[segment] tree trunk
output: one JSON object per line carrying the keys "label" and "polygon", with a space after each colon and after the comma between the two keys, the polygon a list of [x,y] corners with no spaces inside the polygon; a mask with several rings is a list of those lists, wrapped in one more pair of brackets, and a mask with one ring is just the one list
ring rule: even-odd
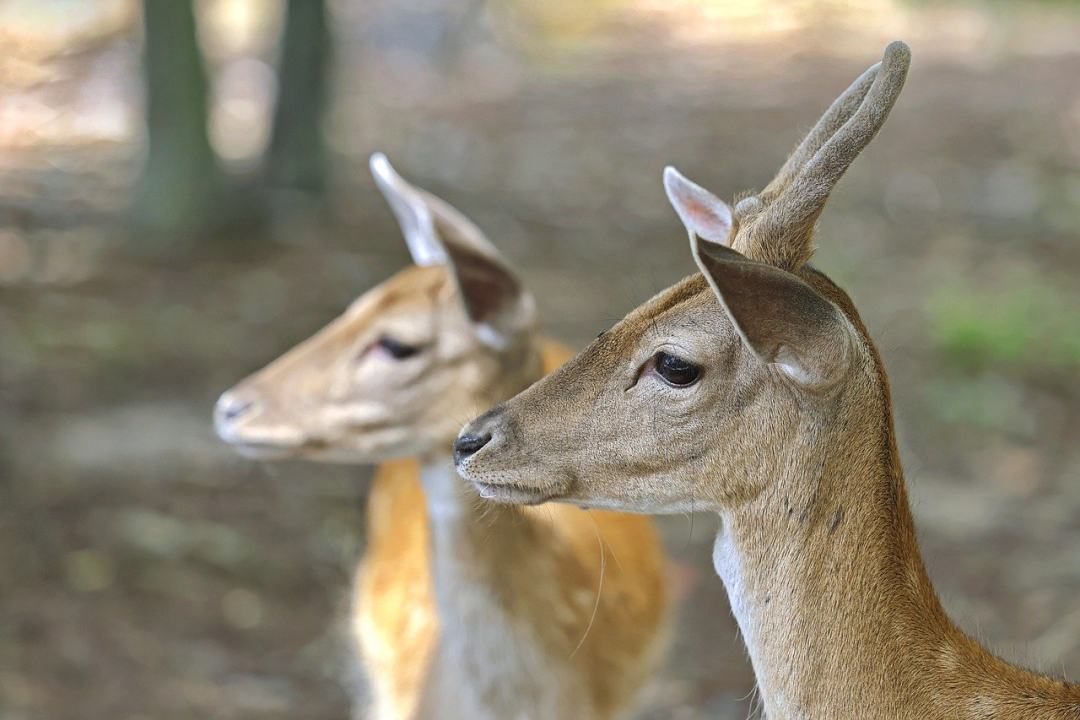
{"label": "tree trunk", "polygon": [[192,0],[143,0],[145,34],[144,71],[146,86],[146,117],[148,136],[148,153],[132,212],[137,224],[157,235],[160,243],[165,240],[191,244],[193,234],[213,223],[224,181],[207,133],[207,78],[197,39]]}
{"label": "tree trunk", "polygon": [[326,184],[323,127],[328,89],[327,78],[330,51],[325,4],[324,0],[289,0],[282,43],[283,48],[279,68],[279,94],[275,112],[272,137],[265,164],[266,181],[272,186],[305,191],[314,194],[322,194]]}

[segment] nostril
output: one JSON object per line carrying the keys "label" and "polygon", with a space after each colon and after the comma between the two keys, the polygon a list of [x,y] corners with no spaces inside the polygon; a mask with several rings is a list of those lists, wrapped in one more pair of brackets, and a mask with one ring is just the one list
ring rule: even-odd
{"label": "nostril", "polygon": [[453,450],[456,464],[460,462],[474,454],[488,443],[491,439],[491,434],[475,435],[470,434],[459,436],[455,442]]}
{"label": "nostril", "polygon": [[222,403],[221,410],[221,415],[224,420],[228,421],[232,421],[238,418],[250,410],[255,405],[253,401],[234,398],[229,399]]}

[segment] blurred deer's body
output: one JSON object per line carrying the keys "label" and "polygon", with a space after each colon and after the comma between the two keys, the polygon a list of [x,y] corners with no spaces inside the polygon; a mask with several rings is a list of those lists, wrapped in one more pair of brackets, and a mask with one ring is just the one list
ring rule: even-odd
{"label": "blurred deer's body", "polygon": [[430,536],[423,493],[419,480],[419,465],[413,459],[386,462],[377,468],[368,497],[366,531],[366,549],[357,571],[350,621],[353,636],[373,694],[376,720],[415,717],[420,695],[428,675],[432,653],[438,641],[439,625],[431,581]]}
{"label": "blurred deer's body", "polygon": [[405,269],[358,299],[342,317],[221,397],[217,413],[219,435],[245,453],[361,463],[381,461],[368,502],[368,547],[357,575],[352,626],[372,688],[375,719],[612,719],[629,707],[659,656],[666,629],[660,542],[648,518],[554,506],[523,509],[485,505],[456,474],[449,449],[461,421],[527,387],[570,356],[568,351],[539,337],[530,299],[477,228],[443,202],[407,184],[379,157],[372,168],[400,221],[417,265]]}
{"label": "blurred deer's body", "polygon": [[687,230],[700,274],[685,279],[636,309],[560,369],[462,429],[457,468],[488,498],[509,502],[557,500],[591,506],[662,512],[708,507],[723,519],[713,557],[748,649],[768,718],[908,720],[1075,720],[1080,717],[1080,687],[1008,665],[959,630],[943,610],[921,559],[896,444],[888,379],[869,335],[848,295],[809,265],[815,224],[833,186],[882,125],[904,85],[910,56],[905,44],[893,43],[883,57],[836,100],[764,191],[744,198],[733,208],[669,167],[664,188]]}

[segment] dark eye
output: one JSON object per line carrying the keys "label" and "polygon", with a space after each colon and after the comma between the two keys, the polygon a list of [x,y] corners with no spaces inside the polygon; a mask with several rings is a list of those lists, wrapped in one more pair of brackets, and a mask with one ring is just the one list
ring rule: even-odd
{"label": "dark eye", "polygon": [[381,348],[391,355],[395,360],[403,360],[412,356],[419,352],[420,348],[406,344],[389,337],[384,336],[377,341],[377,346]]}
{"label": "dark eye", "polygon": [[691,385],[698,379],[700,372],[699,367],[679,357],[663,352],[658,352],[655,357],[655,368],[657,373],[668,383],[673,386],[682,387]]}

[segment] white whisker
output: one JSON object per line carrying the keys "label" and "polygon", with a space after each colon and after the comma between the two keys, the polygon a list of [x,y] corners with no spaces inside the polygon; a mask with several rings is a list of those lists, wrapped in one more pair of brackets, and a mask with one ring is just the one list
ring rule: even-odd
{"label": "white whisker", "polygon": [[589,517],[593,523],[600,552],[600,574],[594,606],[587,626],[580,640],[575,648],[571,653],[569,657],[572,659],[583,645],[594,623],[598,611],[606,568],[606,557],[605,546],[600,531],[599,525],[590,512]]}

